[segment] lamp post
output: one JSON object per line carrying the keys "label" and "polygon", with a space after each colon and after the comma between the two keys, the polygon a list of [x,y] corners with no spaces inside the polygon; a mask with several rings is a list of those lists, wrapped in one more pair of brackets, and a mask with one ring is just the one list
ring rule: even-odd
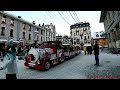
{"label": "lamp post", "polygon": [[38,40],[37,39],[39,31],[38,33],[38,31],[34,31],[35,38],[34,41],[36,46]]}

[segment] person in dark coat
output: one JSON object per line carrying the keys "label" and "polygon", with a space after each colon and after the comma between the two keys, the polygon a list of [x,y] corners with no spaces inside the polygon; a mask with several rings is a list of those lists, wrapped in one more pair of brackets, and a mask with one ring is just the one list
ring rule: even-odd
{"label": "person in dark coat", "polygon": [[90,54],[92,54],[92,46],[90,46]]}
{"label": "person in dark coat", "polygon": [[99,66],[99,46],[97,42],[98,41],[95,41],[94,52],[96,63],[95,65]]}

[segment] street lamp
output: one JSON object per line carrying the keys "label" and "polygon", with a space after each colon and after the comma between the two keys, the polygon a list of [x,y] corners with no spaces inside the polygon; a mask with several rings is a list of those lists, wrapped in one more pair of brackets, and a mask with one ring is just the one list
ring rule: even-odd
{"label": "street lamp", "polygon": [[35,35],[35,39],[34,40],[36,46],[38,40],[37,39],[39,31],[38,33],[38,31],[34,31]]}

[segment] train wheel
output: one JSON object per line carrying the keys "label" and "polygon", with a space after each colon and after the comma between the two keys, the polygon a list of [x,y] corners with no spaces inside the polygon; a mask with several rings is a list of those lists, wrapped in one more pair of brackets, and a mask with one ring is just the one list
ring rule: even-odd
{"label": "train wheel", "polygon": [[49,70],[51,66],[50,63],[51,62],[46,61],[44,65],[44,69],[47,70]]}

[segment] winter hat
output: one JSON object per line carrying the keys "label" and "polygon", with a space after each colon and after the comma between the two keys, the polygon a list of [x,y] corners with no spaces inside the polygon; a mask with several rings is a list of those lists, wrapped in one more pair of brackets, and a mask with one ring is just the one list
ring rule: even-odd
{"label": "winter hat", "polygon": [[13,46],[13,39],[12,39],[8,41],[6,45],[10,48],[14,47]]}

